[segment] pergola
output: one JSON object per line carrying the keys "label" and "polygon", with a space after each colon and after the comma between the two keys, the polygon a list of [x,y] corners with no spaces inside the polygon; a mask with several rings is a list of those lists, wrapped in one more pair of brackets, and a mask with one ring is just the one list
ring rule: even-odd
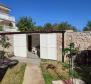
{"label": "pergola", "polygon": [[46,30],[35,30],[37,31],[32,31],[20,32],[0,32],[0,35],[6,35],[19,34],[43,34],[47,33],[45,34],[50,33],[62,33],[62,62],[64,62],[64,53],[63,55],[64,49],[64,38],[65,30],[50,30],[52,31],[48,30],[50,31]]}

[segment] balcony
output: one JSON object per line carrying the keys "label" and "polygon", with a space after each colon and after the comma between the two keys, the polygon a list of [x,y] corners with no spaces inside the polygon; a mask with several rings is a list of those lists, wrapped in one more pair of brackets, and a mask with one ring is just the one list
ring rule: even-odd
{"label": "balcony", "polygon": [[7,14],[0,13],[0,19],[4,20],[8,20],[12,22],[15,22],[15,17],[11,16],[10,16]]}
{"label": "balcony", "polygon": [[0,25],[0,31],[9,32],[15,32],[19,29],[17,27],[13,27]]}

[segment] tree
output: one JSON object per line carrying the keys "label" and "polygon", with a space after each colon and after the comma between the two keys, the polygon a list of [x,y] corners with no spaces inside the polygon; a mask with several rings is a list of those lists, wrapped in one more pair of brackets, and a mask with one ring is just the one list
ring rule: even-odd
{"label": "tree", "polygon": [[36,26],[34,30],[42,30],[45,29],[41,26]]}
{"label": "tree", "polygon": [[18,27],[20,31],[30,31],[34,30],[35,25],[34,24],[36,23],[33,22],[31,17],[30,17],[25,16],[21,17],[19,21],[17,23],[17,27]]}
{"label": "tree", "polygon": [[53,30],[53,25],[51,23],[47,23],[45,24],[44,24],[43,28],[47,30]]}
{"label": "tree", "polygon": [[55,26],[56,31],[57,30],[72,30],[77,31],[77,29],[73,26],[70,24],[66,22],[62,22],[58,24]]}
{"label": "tree", "polygon": [[76,72],[75,72],[73,68],[74,68],[75,62],[76,57],[79,51],[79,48],[75,48],[75,44],[74,43],[70,43],[69,47],[64,49],[64,56],[66,54],[68,58],[69,56],[69,76],[70,74],[73,78],[74,77],[78,76]]}
{"label": "tree", "polygon": [[83,29],[83,31],[91,31],[91,21],[88,21],[86,25]]}

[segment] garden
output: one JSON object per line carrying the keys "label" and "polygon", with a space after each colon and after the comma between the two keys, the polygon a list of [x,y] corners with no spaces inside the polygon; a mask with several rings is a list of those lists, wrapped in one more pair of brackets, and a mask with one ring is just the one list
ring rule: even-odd
{"label": "garden", "polygon": [[[64,49],[63,55],[64,54],[68,59],[68,61],[64,62],[50,60],[46,59],[48,60],[41,60],[40,68],[41,66],[43,76],[46,84],[52,84],[52,81],[61,80],[67,83],[67,84],[71,84],[66,82],[70,80],[71,79],[80,79],[86,83],[84,84],[91,84],[91,56],[90,57],[91,53],[91,50],[87,50],[79,51],[79,48],[75,48],[75,47],[74,43],[70,43],[69,47]],[[25,70],[26,64],[22,63],[20,63],[16,60],[12,60],[7,56],[6,56],[7,54],[6,49],[8,49],[11,45],[9,41],[9,39],[6,35],[2,35],[0,40],[0,44],[2,48],[2,50],[0,50],[0,83],[3,84],[22,84]],[[73,81],[72,84],[74,84]]]}
{"label": "garden", "polygon": [[5,73],[4,77],[1,82],[0,84],[22,84],[24,76],[24,75],[26,64],[22,63],[18,63],[17,65],[11,68],[8,68],[7,72]]}
{"label": "garden", "polygon": [[[74,84],[74,79],[75,81],[78,80],[76,81],[80,80],[85,84],[91,84],[91,78],[90,80],[91,76],[91,59],[90,54],[91,56],[91,51],[89,50],[87,50],[79,51],[79,49],[74,47],[74,43],[70,43],[69,48],[65,48],[64,51],[64,55],[65,53],[68,58],[69,58],[68,61],[63,63],[58,61],[46,60],[42,60],[41,65],[41,67],[44,78],[46,84],[52,84],[52,81],[56,81],[60,80],[64,81],[65,84],[70,84],[70,79],[73,79],[72,84]],[[80,82],[79,84],[81,84]]]}
{"label": "garden", "polygon": [[[22,84],[25,70],[26,64],[22,63],[19,63],[18,60],[13,60],[9,58],[11,56],[8,56],[12,54],[8,54],[6,50],[8,50],[8,49],[11,45],[9,41],[9,38],[5,35],[1,35],[0,42],[0,49],[1,47],[0,54],[0,84]],[[13,54],[12,55],[13,57]]]}

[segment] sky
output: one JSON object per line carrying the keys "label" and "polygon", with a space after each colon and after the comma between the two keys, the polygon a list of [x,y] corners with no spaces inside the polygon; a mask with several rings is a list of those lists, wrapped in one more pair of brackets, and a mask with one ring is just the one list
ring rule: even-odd
{"label": "sky", "polygon": [[82,30],[83,27],[85,27],[88,21],[91,20],[91,0],[0,0],[0,2],[1,2],[10,8],[11,8],[12,12],[11,10],[10,15],[15,16],[16,20],[19,20],[20,17],[25,16],[31,16],[33,20],[33,22],[36,22],[36,25],[42,25],[46,23],[46,22],[57,23],[64,22],[66,21],[74,26],[75,26],[79,29],[77,30]]}

